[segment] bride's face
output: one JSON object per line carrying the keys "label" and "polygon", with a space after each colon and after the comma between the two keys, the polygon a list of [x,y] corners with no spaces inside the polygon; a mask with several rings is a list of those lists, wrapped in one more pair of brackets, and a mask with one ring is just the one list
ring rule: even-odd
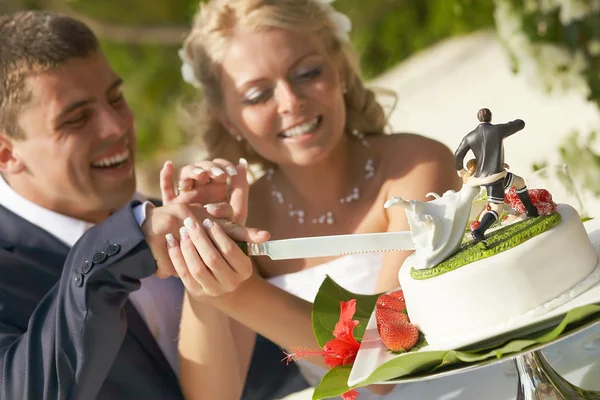
{"label": "bride's face", "polygon": [[232,41],[221,66],[223,103],[221,118],[230,133],[242,137],[262,156],[278,164],[292,164],[306,165],[314,163],[327,156],[342,137],[346,117],[342,83],[342,65],[338,58],[327,55],[322,45],[314,38],[279,29],[270,29],[258,32],[238,31]]}

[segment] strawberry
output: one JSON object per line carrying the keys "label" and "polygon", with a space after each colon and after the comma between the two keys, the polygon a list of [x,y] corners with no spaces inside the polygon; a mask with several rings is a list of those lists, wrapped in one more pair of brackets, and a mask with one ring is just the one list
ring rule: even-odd
{"label": "strawberry", "polygon": [[402,301],[403,302],[405,302],[405,300],[403,292],[400,288],[399,290],[394,291],[389,293],[389,295]]}
{"label": "strawberry", "polygon": [[381,325],[379,331],[382,341],[387,348],[393,351],[407,351],[416,345],[419,337],[419,330],[412,324],[407,322],[393,321],[395,322],[384,323]]}
{"label": "strawberry", "polygon": [[400,301],[402,305],[402,309],[405,310],[406,308],[406,302],[405,300],[403,291],[401,289],[389,293],[390,296],[400,300]]}
{"label": "strawberry", "polygon": [[377,309],[391,309],[396,311],[401,312],[405,307],[404,301],[402,301],[397,298],[391,296],[387,294],[383,294],[378,297],[376,304]]}
{"label": "strawberry", "polygon": [[387,323],[399,321],[397,322],[409,322],[408,315],[398,311],[389,309],[376,309],[376,318],[378,330],[379,330],[380,325]]}

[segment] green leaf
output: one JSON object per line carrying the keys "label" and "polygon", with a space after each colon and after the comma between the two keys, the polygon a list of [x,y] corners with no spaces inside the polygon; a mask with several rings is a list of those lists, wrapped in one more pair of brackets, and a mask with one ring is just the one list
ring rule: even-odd
{"label": "green leaf", "polygon": [[355,338],[360,341],[362,337],[371,314],[375,306],[376,301],[379,295],[363,295],[355,294],[346,290],[334,282],[328,275],[321,286],[313,304],[312,318],[313,330],[320,348],[322,347],[330,340],[334,338],[333,333],[336,324],[339,320],[340,314],[340,302],[353,299],[357,300],[356,312],[353,318],[359,321],[359,325],[355,328],[354,333]]}
{"label": "green leaf", "polygon": [[[501,358],[507,355],[519,352],[534,345],[548,343],[575,329],[580,325],[600,316],[600,305],[587,305],[570,310],[558,325],[550,329],[546,329],[539,332],[498,344],[481,344],[482,348],[465,351],[417,351],[400,354],[395,358],[383,364],[373,371],[365,381],[353,388],[359,387],[423,373],[428,373],[459,366],[466,363],[472,363]],[[326,338],[332,338],[332,331],[339,316],[339,303],[353,298],[357,298],[357,318],[360,322],[361,332],[361,338],[378,295],[370,296],[357,295],[343,289],[328,277],[321,287],[314,304],[313,315],[313,324],[317,337]],[[336,397],[351,389],[347,384],[352,366],[334,367],[325,375],[313,394],[313,400]]]}
{"label": "green leaf", "polygon": [[334,367],[326,373],[321,382],[315,389],[313,393],[313,400],[328,398],[337,397],[344,393],[350,389],[347,384],[352,366],[350,364],[345,366],[340,366]]}

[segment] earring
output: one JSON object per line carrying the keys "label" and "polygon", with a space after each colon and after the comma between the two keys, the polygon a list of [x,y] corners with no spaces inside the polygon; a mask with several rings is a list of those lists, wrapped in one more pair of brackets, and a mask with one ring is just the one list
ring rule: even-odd
{"label": "earring", "polygon": [[347,88],[345,85],[343,88],[343,93],[345,96],[348,92]]}
{"label": "earring", "polygon": [[243,141],[243,138],[241,136],[237,136],[236,134],[235,139],[239,142]]}

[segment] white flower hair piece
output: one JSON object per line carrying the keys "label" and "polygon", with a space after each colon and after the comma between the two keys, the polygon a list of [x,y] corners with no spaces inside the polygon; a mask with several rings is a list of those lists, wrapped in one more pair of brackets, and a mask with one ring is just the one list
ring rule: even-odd
{"label": "white flower hair piece", "polygon": [[336,0],[315,0],[323,6],[327,8],[327,11],[331,20],[337,27],[336,35],[340,40],[345,41],[350,41],[349,34],[352,27],[351,21],[348,16],[338,11],[333,8],[332,3]]}
{"label": "white flower hair piece", "polygon": [[182,47],[178,52],[178,54],[182,62],[181,71],[182,76],[184,81],[190,84],[196,88],[200,88],[201,86],[199,81],[195,77],[193,68],[190,61],[186,55],[185,51]]}

